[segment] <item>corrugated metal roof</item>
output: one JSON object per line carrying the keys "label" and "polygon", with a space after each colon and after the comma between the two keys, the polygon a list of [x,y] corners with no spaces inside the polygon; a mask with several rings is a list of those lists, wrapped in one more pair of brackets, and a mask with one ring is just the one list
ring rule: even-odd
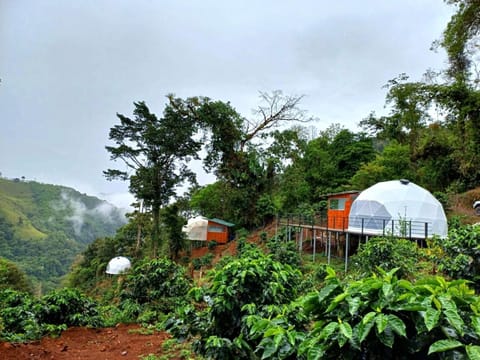
{"label": "corrugated metal roof", "polygon": [[212,218],[214,219],[209,219],[209,221],[214,222],[228,227],[232,227],[236,225],[235,224],[216,218]]}

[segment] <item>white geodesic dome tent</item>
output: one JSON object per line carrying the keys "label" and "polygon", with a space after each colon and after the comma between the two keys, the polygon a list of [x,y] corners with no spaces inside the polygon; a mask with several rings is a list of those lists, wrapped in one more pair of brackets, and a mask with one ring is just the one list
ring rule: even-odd
{"label": "white geodesic dome tent", "polygon": [[205,241],[207,240],[208,222],[207,218],[201,216],[197,216],[188,220],[187,225],[184,226],[182,230],[186,233],[189,240],[194,240]]}
{"label": "white geodesic dome tent", "polygon": [[108,274],[117,275],[126,272],[131,267],[131,263],[129,259],[125,257],[119,256],[118,257],[112,258],[109,262],[106,269],[106,273]]}
{"label": "white geodesic dome tent", "polygon": [[369,235],[391,235],[422,239],[435,235],[445,239],[448,229],[446,216],[440,202],[427,190],[407,180],[394,180],[378,183],[360,193],[353,203],[349,215],[349,221],[348,232]]}

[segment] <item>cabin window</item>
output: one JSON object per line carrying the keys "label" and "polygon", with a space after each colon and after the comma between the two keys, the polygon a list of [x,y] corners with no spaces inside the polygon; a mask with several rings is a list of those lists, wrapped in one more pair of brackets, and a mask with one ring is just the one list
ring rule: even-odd
{"label": "cabin window", "polygon": [[224,228],[221,226],[210,225],[209,227],[208,225],[208,232],[222,233],[224,232]]}
{"label": "cabin window", "polygon": [[344,198],[334,198],[329,200],[329,209],[332,210],[345,210],[346,199]]}

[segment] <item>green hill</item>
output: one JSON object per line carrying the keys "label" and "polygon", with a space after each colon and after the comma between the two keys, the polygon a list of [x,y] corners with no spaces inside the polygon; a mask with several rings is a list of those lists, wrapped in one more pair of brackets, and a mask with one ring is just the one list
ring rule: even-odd
{"label": "green hill", "polygon": [[44,292],[58,285],[61,277],[67,273],[74,258],[97,238],[114,235],[117,229],[126,222],[124,215],[112,205],[95,197],[80,193],[73,189],[56,185],[43,184],[32,181],[9,180],[0,178],[0,256],[16,263],[31,279],[37,290]]}

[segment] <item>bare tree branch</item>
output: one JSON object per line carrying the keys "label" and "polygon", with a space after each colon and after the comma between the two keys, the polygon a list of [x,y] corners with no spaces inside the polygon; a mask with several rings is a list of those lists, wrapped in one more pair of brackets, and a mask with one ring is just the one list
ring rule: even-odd
{"label": "bare tree branch", "polygon": [[260,92],[260,97],[264,105],[261,105],[253,112],[260,117],[257,120],[247,121],[244,131],[245,135],[243,139],[241,140],[240,149],[243,150],[246,144],[260,133],[268,129],[274,128],[279,126],[283,123],[292,121],[301,122],[308,122],[312,120],[312,118],[307,118],[305,111],[298,108],[300,102],[304,96],[291,96],[283,95],[282,91],[277,90],[270,93],[264,92]]}

